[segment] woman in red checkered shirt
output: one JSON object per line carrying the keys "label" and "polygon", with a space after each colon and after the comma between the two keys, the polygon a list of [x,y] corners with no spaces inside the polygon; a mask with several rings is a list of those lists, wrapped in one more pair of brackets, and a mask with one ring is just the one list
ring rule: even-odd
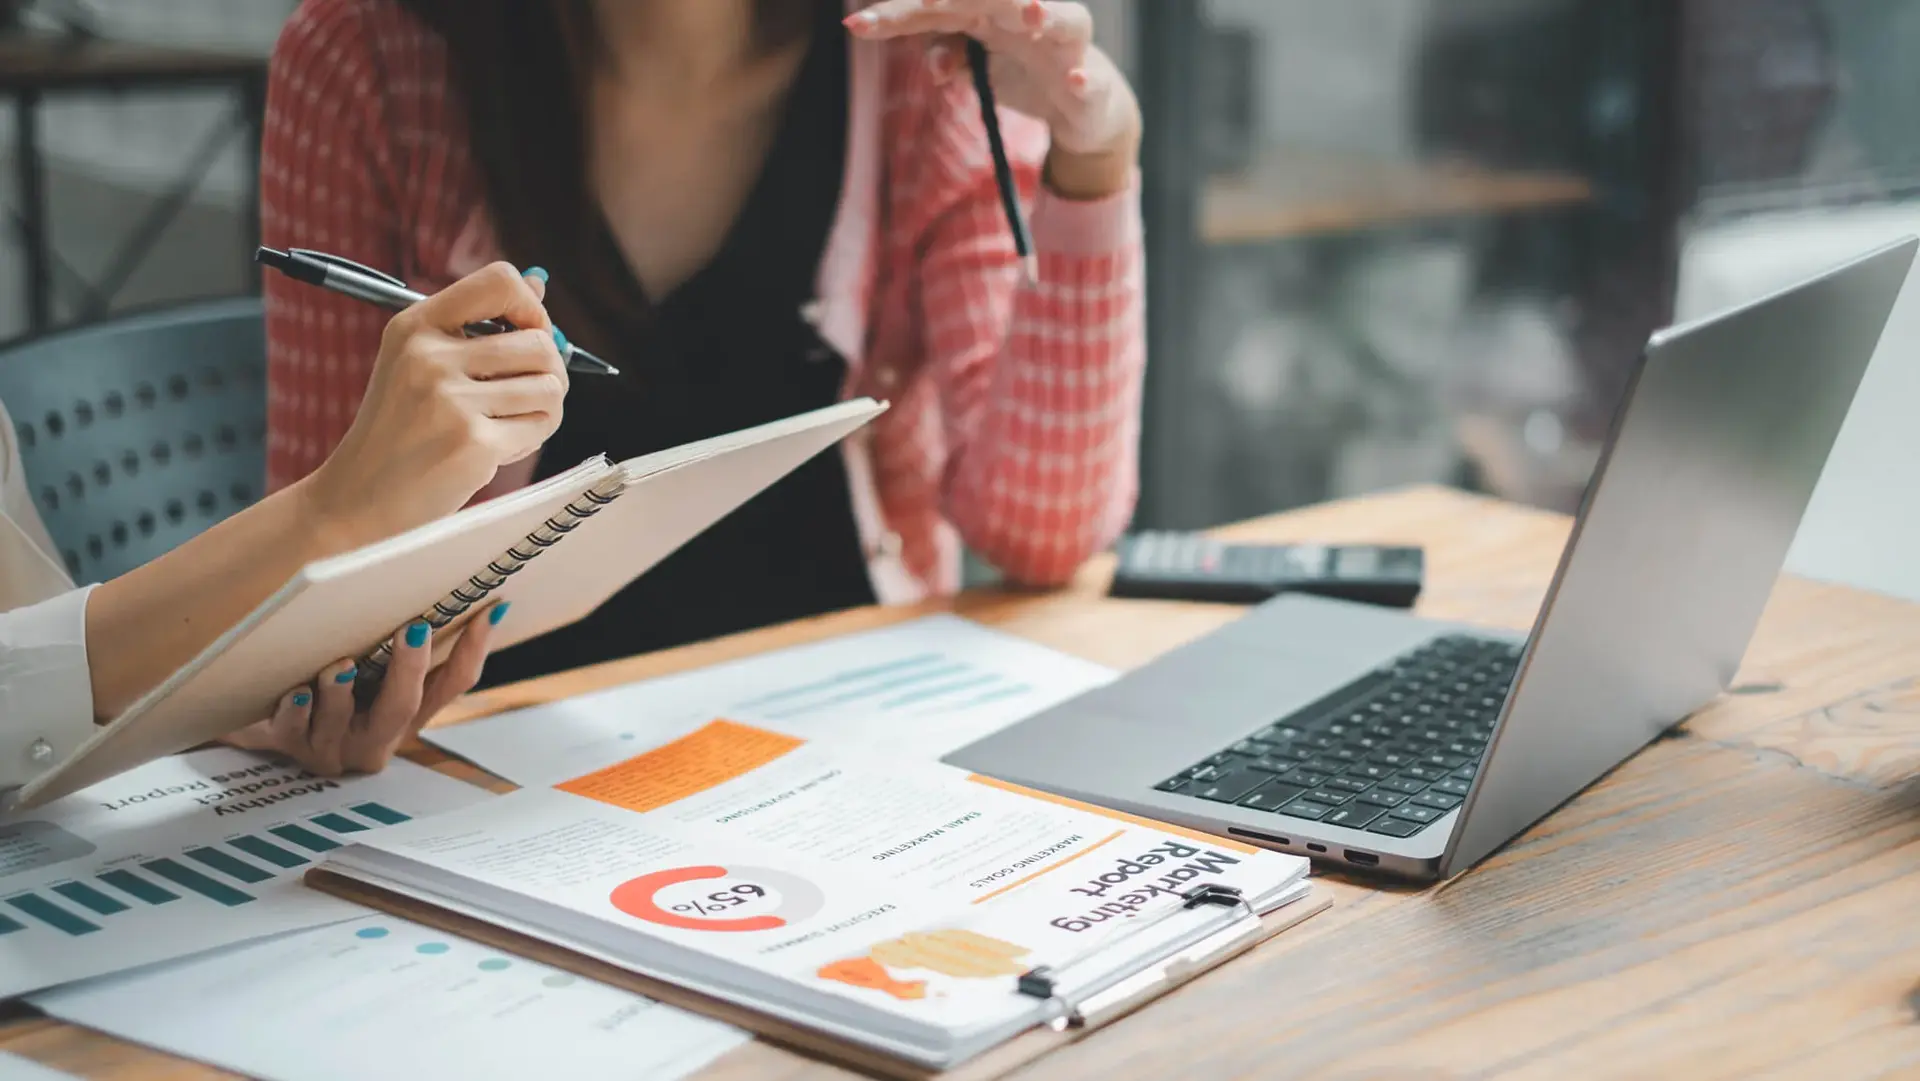
{"label": "woman in red checkered shirt", "polygon": [[[265,243],[326,249],[393,272],[427,292],[496,257],[548,270],[554,323],[623,372],[575,380],[561,428],[538,455],[501,471],[493,494],[570,467],[594,453],[624,458],[863,395],[893,403],[868,431],[796,471],[634,583],[584,622],[492,658],[491,679],[517,678],[864,603],[903,603],[956,588],[963,545],[1021,584],[1058,585],[1123,529],[1134,505],[1144,342],[1138,179],[1139,108],[1121,73],[1091,42],[1091,17],[1083,4],[1019,0],[307,0],[290,20],[273,57],[263,170]],[[332,294],[269,278],[270,481],[285,485],[316,466],[349,425],[380,335],[381,313]],[[1038,272],[1027,282],[1014,253],[961,43],[965,34],[988,47],[1005,138],[1030,215]]]}

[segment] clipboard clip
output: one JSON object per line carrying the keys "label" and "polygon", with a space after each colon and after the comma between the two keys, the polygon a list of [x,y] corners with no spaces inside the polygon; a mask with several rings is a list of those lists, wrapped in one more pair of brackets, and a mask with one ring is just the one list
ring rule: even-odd
{"label": "clipboard clip", "polygon": [[[1217,884],[1203,884],[1186,892],[1180,905],[1166,909],[1122,935],[1060,965],[1035,967],[1020,976],[1016,986],[1020,994],[1056,1003],[1060,1013],[1049,1023],[1054,1030],[1096,1026],[1201,970],[1212,966],[1256,939],[1261,930],[1260,918],[1239,889]],[[1070,973],[1116,948],[1120,943],[1203,907],[1231,913],[1224,926],[1212,920],[1168,945],[1139,965],[1116,972],[1109,971],[1089,978],[1081,987]]]}

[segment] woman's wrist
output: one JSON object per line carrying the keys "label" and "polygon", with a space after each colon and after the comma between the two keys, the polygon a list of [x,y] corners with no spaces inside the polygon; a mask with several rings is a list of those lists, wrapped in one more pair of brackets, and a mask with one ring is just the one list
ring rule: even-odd
{"label": "woman's wrist", "polygon": [[1043,182],[1048,190],[1059,197],[1075,201],[1097,201],[1123,192],[1131,185],[1138,159],[1139,138],[1134,134],[1112,149],[1090,153],[1074,152],[1055,147],[1049,151],[1044,165]]}
{"label": "woman's wrist", "polygon": [[351,499],[350,493],[339,492],[328,480],[324,465],[321,469],[288,486],[284,493],[295,508],[294,519],[305,526],[299,546],[304,557],[303,562],[327,558],[355,550],[383,539],[393,531],[382,527],[365,509],[364,502]]}

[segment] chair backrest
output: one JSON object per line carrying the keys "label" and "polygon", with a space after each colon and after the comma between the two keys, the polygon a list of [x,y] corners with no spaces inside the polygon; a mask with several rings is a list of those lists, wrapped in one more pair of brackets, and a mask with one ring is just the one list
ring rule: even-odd
{"label": "chair backrest", "polygon": [[76,582],[101,582],[147,562],[261,497],[265,475],[265,346],[262,302],[249,297],[189,304],[63,331],[0,349],[0,398],[15,421],[25,477],[50,534]]}

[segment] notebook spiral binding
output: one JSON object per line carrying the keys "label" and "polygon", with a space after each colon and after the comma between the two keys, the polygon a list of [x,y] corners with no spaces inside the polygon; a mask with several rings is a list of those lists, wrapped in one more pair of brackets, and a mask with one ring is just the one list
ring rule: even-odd
{"label": "notebook spiral binding", "polygon": [[[617,499],[626,489],[625,477],[615,476],[588,490],[504,553],[436,603],[420,616],[437,634],[504,585],[507,580],[583,523]],[[356,663],[358,672],[355,687],[355,698],[361,707],[370,706],[392,662],[393,644],[390,637]]]}

